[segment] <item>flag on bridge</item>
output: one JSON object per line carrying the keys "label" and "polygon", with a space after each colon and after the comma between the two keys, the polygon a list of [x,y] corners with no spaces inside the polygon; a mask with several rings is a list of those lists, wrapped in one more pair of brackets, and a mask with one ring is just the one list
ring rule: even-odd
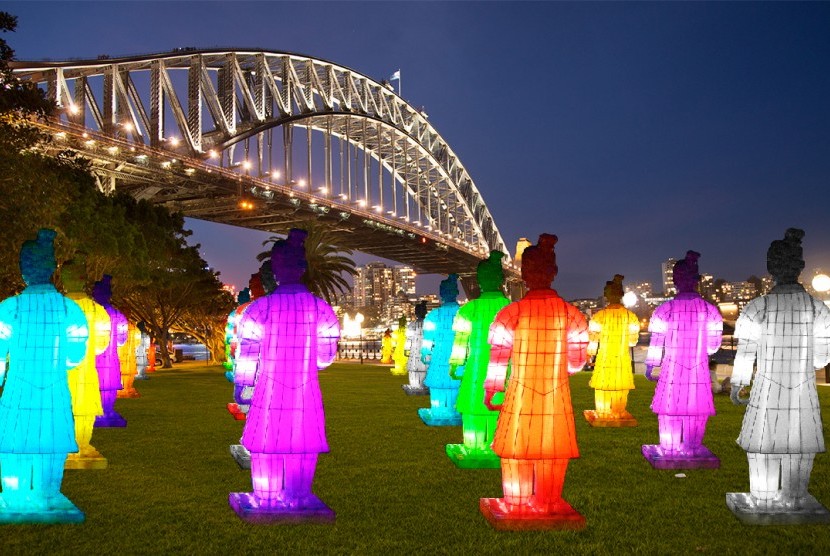
{"label": "flag on bridge", "polygon": [[388,79],[389,81],[396,80],[400,80],[400,69],[397,69]]}

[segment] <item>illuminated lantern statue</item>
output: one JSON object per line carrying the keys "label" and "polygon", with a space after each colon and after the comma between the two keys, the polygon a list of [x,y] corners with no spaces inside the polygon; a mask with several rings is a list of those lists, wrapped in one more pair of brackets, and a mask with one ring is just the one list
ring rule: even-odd
{"label": "illuminated lantern statue", "polygon": [[427,313],[426,302],[422,301],[415,305],[415,319],[407,326],[406,335],[406,352],[408,356],[406,367],[408,374],[409,384],[402,385],[403,390],[409,395],[429,395],[429,390],[424,384],[427,367],[421,357],[421,349],[423,338],[423,332],[424,320]]}
{"label": "illuminated lantern statue", "polygon": [[69,453],[65,465],[65,469],[103,469],[107,467],[107,461],[90,443],[93,432],[95,418],[103,413],[98,373],[96,369],[96,356],[104,352],[109,344],[111,333],[110,317],[105,309],[84,293],[84,264],[80,261],[64,263],[61,269],[61,280],[67,291],[67,296],[78,304],[87,319],[89,334],[86,352],[82,362],[69,372],[69,387],[72,398],[72,409],[74,418],[75,438],[79,448],[77,453]]}
{"label": "illuminated lantern statue", "polygon": [[429,312],[425,318],[421,353],[423,361],[428,365],[424,384],[430,389],[430,408],[422,408],[418,410],[419,416],[426,425],[433,426],[453,426],[462,424],[461,414],[456,410],[456,401],[458,396],[460,381],[450,376],[449,362],[455,335],[452,327],[453,321],[459,309],[459,305],[456,300],[458,295],[457,274],[451,274],[440,283],[439,292],[441,299],[441,306]]}
{"label": "illuminated lantern statue", "polygon": [[750,493],[727,493],[727,504],[741,521],[752,524],[830,523],[830,512],[807,491],[816,452],[826,451],[814,370],[830,363],[830,311],[825,304],[809,295],[797,280],[804,267],[801,243],[804,231],[790,228],[786,231],[784,239],[773,241],[767,253],[767,268],[777,284],[768,294],[751,300],[737,320],[735,333],[739,341],[731,379],[733,402],[744,404],[748,401],[738,397],[741,387],[750,384],[755,363],[757,367],[737,444],[748,453]]}
{"label": "illuminated lantern statue", "polygon": [[[529,290],[523,299],[507,306],[499,312],[490,328],[490,360],[485,386],[485,405],[492,410],[500,409],[493,445],[493,451],[501,457],[503,498],[485,498],[480,500],[480,508],[486,519],[497,529],[576,529],[584,527],[585,521],[561,496],[569,459],[579,457],[570,392],[569,375],[582,369],[586,361],[587,323],[577,308],[563,300],[550,285],[558,271],[554,249],[557,239],[556,235],[542,234],[536,246],[527,247],[522,256],[522,277]],[[504,389],[509,362],[511,369],[502,406],[494,405],[492,399]]]}
{"label": "illuminated lantern statue", "polygon": [[[242,519],[255,522],[320,520],[334,520],[334,512],[311,492],[319,452],[328,452],[323,405],[317,372],[331,364],[336,356],[339,328],[337,316],[326,302],[310,293],[301,281],[307,267],[304,248],[305,230],[292,229],[286,240],[275,241],[271,257],[272,267],[279,286],[272,294],[252,302],[239,321],[239,349],[235,379],[237,401],[251,404],[242,439],[243,445],[250,451],[253,493],[232,493],[229,498],[230,505]],[[253,386],[252,400],[245,399],[246,388]]]}
{"label": "illuminated lantern statue", "polygon": [[136,349],[136,357],[137,373],[135,377],[136,380],[144,380],[149,379],[146,373],[149,366],[149,362],[151,357],[151,345],[150,336],[147,330],[146,322],[142,321],[137,324],[140,335],[139,343]]}
{"label": "illuminated lantern statue", "polygon": [[127,341],[118,349],[121,377],[122,390],[117,391],[117,398],[136,398],[140,397],[140,393],[134,388],[134,381],[138,371],[137,358],[137,354],[141,341],[141,332],[132,322],[128,322],[128,330]]}
{"label": "illuminated lantern statue", "polygon": [[398,326],[393,335],[393,356],[394,366],[390,374],[401,376],[407,374],[406,365],[407,361],[406,348],[406,332],[407,322],[405,316],[401,316],[398,322]]}
{"label": "illuminated lantern statue", "polygon": [[393,341],[392,334],[391,330],[387,328],[384,332],[381,343],[381,358],[380,363],[385,364],[392,364]]}
{"label": "illuminated lantern statue", "polygon": [[720,348],[722,333],[722,318],[718,309],[703,299],[695,290],[700,277],[698,270],[699,253],[688,251],[685,258],[674,265],[673,280],[678,292],[675,298],[658,306],[651,317],[649,329],[651,337],[646,359],[646,378],[653,380],[652,369],[660,365],[661,369],[651,408],[658,417],[660,445],[642,445],[642,453],[655,469],[717,468],[720,464],[719,459],[702,443],[708,418],[715,414],[708,358]]}
{"label": "illuminated lantern statue", "polygon": [[125,427],[128,423],[114,408],[118,390],[122,389],[121,380],[120,362],[117,349],[124,345],[128,338],[128,323],[126,317],[110,303],[111,295],[111,275],[104,275],[102,280],[95,282],[92,293],[95,301],[105,308],[110,318],[111,324],[111,334],[108,346],[102,353],[96,356],[96,367],[98,372],[103,414],[95,418],[95,426],[104,428],[115,427]]}
{"label": "illuminated lantern statue", "polygon": [[[450,373],[453,378],[462,378],[456,406],[462,416],[463,444],[447,444],[446,449],[447,456],[460,468],[500,468],[500,459],[493,451],[491,446],[499,412],[489,410],[484,404],[484,386],[490,358],[490,346],[488,342],[489,329],[498,312],[511,302],[502,293],[504,278],[501,260],[505,255],[498,251],[491,251],[489,258],[479,263],[477,269],[477,278],[481,293],[477,299],[468,302],[460,308],[454,320],[453,329],[455,333],[454,344],[450,362]],[[498,394],[493,403],[502,403],[502,395]],[[459,376],[458,368],[463,368],[463,375]]]}
{"label": "illuminated lantern statue", "polygon": [[35,240],[26,241],[20,251],[20,268],[26,287],[20,294],[7,299],[0,304],[0,362],[10,361],[10,368],[6,374],[0,404],[0,523],[42,523],[79,522],[84,520],[84,514],[60,492],[66,455],[77,450],[67,372],[82,361],[86,352],[88,333],[87,321],[81,308],[72,300],[60,294],[49,281],[56,266],[53,249],[54,231],[41,228]]}
{"label": "illuminated lantern statue", "polygon": [[230,313],[227,320],[225,330],[225,351],[226,359],[222,365],[227,369],[226,377],[231,383],[233,380],[233,364],[235,356],[236,344],[236,327],[240,306],[250,301],[249,289],[245,288],[237,294],[237,306]]}
{"label": "illuminated lantern statue", "polygon": [[626,410],[628,392],[635,388],[633,379],[631,349],[638,341],[640,326],[636,315],[624,307],[621,302],[623,296],[622,275],[616,274],[612,281],[605,283],[604,296],[609,304],[593,316],[589,323],[589,339],[588,354],[596,357],[594,371],[589,386],[595,389],[595,400],[596,410],[584,410],[584,416],[593,427],[613,427],[636,426],[638,421]]}

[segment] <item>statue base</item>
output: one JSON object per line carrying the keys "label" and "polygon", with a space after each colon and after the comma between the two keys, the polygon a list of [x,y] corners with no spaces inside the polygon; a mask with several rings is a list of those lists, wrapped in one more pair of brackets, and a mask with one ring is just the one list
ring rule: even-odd
{"label": "statue base", "polygon": [[85,515],[67,498],[61,493],[57,493],[46,498],[46,507],[42,509],[9,508],[4,498],[4,494],[0,494],[0,523],[4,524],[55,523],[82,523],[85,519]]}
{"label": "statue base", "polygon": [[120,390],[117,395],[117,399],[128,398],[140,398],[141,394],[135,389],[128,390],[130,391],[124,390]]}
{"label": "statue base", "polygon": [[242,444],[238,444],[236,445],[230,445],[230,452],[233,458],[241,469],[246,470],[251,470],[251,454]]}
{"label": "statue base", "polygon": [[235,420],[239,420],[242,421],[246,420],[246,413],[242,412],[239,407],[238,403],[228,403],[227,408],[228,412],[233,416]]}
{"label": "statue base", "polygon": [[123,428],[127,426],[127,422],[125,418],[116,412],[106,415],[95,417],[94,428]]}
{"label": "statue base", "polygon": [[643,456],[647,459],[654,469],[698,469],[705,468],[716,469],[720,467],[720,460],[707,448],[702,445],[693,453],[683,452],[671,452],[665,451],[660,445],[643,445],[641,449]]}
{"label": "statue base", "polygon": [[736,517],[745,525],[789,525],[812,524],[830,524],[830,511],[812,496],[808,494],[801,502],[800,508],[787,507],[787,504],[781,503],[777,506],[773,505],[762,508],[748,493],[726,493],[726,504]]}
{"label": "statue base", "polygon": [[631,414],[626,412],[623,416],[617,417],[602,417],[594,410],[586,410],[582,413],[590,426],[601,428],[630,427],[636,427],[638,424],[635,418]]}
{"label": "statue base", "polygon": [[262,524],[285,523],[335,523],[335,512],[313,494],[305,499],[300,507],[278,506],[267,506],[261,505],[259,500],[251,493],[230,493],[229,498],[229,504],[241,519],[250,523]]}
{"label": "statue base", "polygon": [[563,500],[557,503],[553,511],[545,511],[537,510],[530,506],[517,508],[508,506],[502,498],[481,498],[480,503],[480,511],[491,526],[498,530],[522,531],[527,530],[580,530],[586,527],[586,519]]}
{"label": "statue base", "polygon": [[407,372],[406,369],[399,370],[399,369],[394,368],[390,370],[391,375],[396,376],[404,376],[408,374],[408,370]]}
{"label": "statue base", "polygon": [[68,454],[64,467],[65,470],[90,469],[106,469],[108,465],[107,459],[91,446],[89,449],[79,453],[72,453]]}
{"label": "statue base", "polygon": [[479,449],[471,448],[462,444],[448,444],[445,448],[447,455],[458,468],[467,469],[498,469],[501,465],[501,458],[491,450]]}
{"label": "statue base", "polygon": [[143,375],[139,374],[134,377],[135,380],[149,380],[150,377],[145,374]]}
{"label": "statue base", "polygon": [[458,426],[462,424],[461,414],[456,412],[451,412],[447,410],[439,411],[432,410],[431,408],[422,408],[418,410],[418,415],[425,424],[429,426]]}
{"label": "statue base", "polygon": [[402,384],[402,388],[407,395],[412,396],[418,396],[429,395],[430,392],[428,387],[422,386],[414,386],[407,384],[403,385]]}

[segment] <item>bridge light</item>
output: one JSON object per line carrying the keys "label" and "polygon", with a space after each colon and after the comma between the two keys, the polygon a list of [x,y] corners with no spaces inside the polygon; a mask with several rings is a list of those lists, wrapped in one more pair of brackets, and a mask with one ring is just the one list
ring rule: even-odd
{"label": "bridge light", "polygon": [[328,188],[324,186],[325,187],[320,187],[319,190],[323,195],[326,195],[328,192]]}
{"label": "bridge light", "polygon": [[83,132],[82,135],[83,139],[84,138],[90,137],[89,136],[87,132]]}
{"label": "bridge light", "polygon": [[74,104],[69,104],[67,108],[68,108],[69,113],[74,115],[79,113],[79,108]]}
{"label": "bridge light", "polygon": [[275,170],[271,172],[271,177],[274,179],[278,179],[280,175],[280,172],[276,170]]}
{"label": "bridge light", "polygon": [[118,151],[119,150],[117,146],[111,146],[107,148],[108,153],[112,155],[116,154]]}
{"label": "bridge light", "polygon": [[191,168],[188,168],[184,170],[187,175],[192,175],[195,173],[195,169]]}
{"label": "bridge light", "polygon": [[177,147],[179,144],[179,139],[176,137],[172,137],[168,139],[168,142],[172,145],[170,146]]}
{"label": "bridge light", "polygon": [[361,199],[357,201],[358,205],[365,208],[367,204],[365,200]]}
{"label": "bridge light", "polygon": [[297,182],[297,187],[304,188],[306,184],[305,180],[301,179]]}
{"label": "bridge light", "polygon": [[125,122],[122,126],[125,131],[132,132],[134,128],[132,122]]}
{"label": "bridge light", "polygon": [[427,242],[427,238],[423,237],[422,238],[421,236],[420,241],[422,244],[426,244]]}
{"label": "bridge light", "polygon": [[250,170],[252,166],[251,162],[247,160],[244,160],[242,163],[242,167],[246,170]]}
{"label": "bridge light", "polygon": [[90,147],[94,146],[95,144],[95,140],[90,139],[84,142],[85,146]]}
{"label": "bridge light", "polygon": [[64,132],[59,132],[55,133],[55,138],[58,139],[62,140],[66,138],[66,133]]}
{"label": "bridge light", "polygon": [[208,153],[209,158],[213,159],[218,158],[218,152],[215,150],[209,150]]}

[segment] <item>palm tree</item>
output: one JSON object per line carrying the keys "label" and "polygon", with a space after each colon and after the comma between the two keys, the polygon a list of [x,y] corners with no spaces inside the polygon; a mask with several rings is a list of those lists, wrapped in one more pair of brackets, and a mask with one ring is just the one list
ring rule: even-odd
{"label": "palm tree", "polygon": [[[341,249],[334,246],[334,234],[325,228],[312,222],[309,222],[303,226],[308,233],[305,243],[306,256],[308,267],[303,279],[304,284],[308,287],[310,292],[324,299],[330,303],[334,302],[337,294],[348,291],[350,287],[343,274],[354,276],[357,272],[354,261],[350,257],[354,251],[350,249]],[[271,250],[269,249],[256,255],[259,262],[270,260]],[[263,242],[263,245],[271,244],[284,238],[273,236]]]}

